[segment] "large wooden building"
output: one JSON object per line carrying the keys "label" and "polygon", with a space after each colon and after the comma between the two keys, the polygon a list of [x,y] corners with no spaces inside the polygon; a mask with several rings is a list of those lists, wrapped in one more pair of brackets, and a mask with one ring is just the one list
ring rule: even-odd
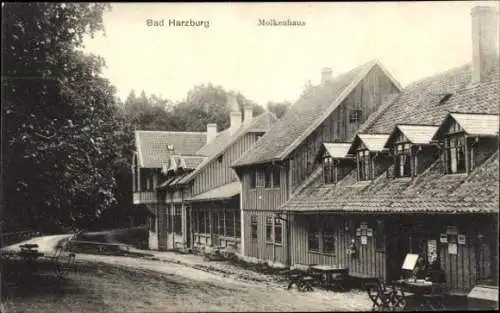
{"label": "large wooden building", "polygon": [[[281,198],[265,198],[266,189],[252,188],[266,181],[258,175],[262,165],[280,165],[278,158],[267,161],[269,148],[264,145],[267,134],[257,147],[235,165],[243,183],[243,209],[249,215],[245,217],[245,255],[292,264],[332,264],[349,268],[350,276],[397,279],[406,253],[417,253],[428,258],[437,257],[445,273],[449,291],[461,294],[469,292],[473,286],[481,282],[498,286],[498,207],[499,203],[498,146],[500,83],[497,45],[492,45],[498,38],[498,20],[493,8],[477,7],[472,12],[473,50],[471,63],[410,84],[386,105],[377,106],[357,130],[355,137],[315,137],[313,141],[303,140],[311,133],[323,133],[326,127],[313,122],[314,129],[305,131],[288,151],[303,145],[310,155],[297,153],[294,158],[304,164],[298,170],[290,160],[284,164],[280,181],[287,181],[286,188],[280,194]],[[279,229],[287,228],[278,247],[271,246],[273,217],[281,217]],[[342,128],[346,120],[338,117],[330,124]],[[288,125],[289,133],[294,133],[294,128]],[[277,132],[285,135],[288,131],[284,129]],[[269,140],[279,142],[281,137]]]}
{"label": "large wooden building", "polygon": [[248,150],[269,128],[275,122],[276,118],[271,112],[265,112],[254,118],[252,106],[245,107],[243,111],[243,118],[235,96],[228,94],[228,104],[231,108],[229,128],[217,133],[217,124],[207,124],[208,137],[212,139],[208,143],[193,154],[203,159],[193,167],[179,167],[179,163],[173,160],[168,167],[166,178],[159,187],[159,193],[164,200],[159,211],[159,248],[164,250],[200,247],[221,247],[232,246],[237,251],[240,246],[241,237],[240,222],[241,218],[240,207],[240,195],[241,185],[234,171],[230,168],[231,164]]}
{"label": "large wooden building", "polygon": [[149,249],[158,249],[158,213],[164,206],[163,196],[157,188],[168,176],[169,172],[166,166],[175,163],[184,164],[183,170],[187,171],[191,170],[199,164],[203,158],[198,156],[193,156],[201,147],[207,144],[207,133],[203,132],[182,132],[160,131],[149,131],[137,130],[135,133],[135,150],[132,162],[133,196],[133,203],[135,207],[145,213],[145,221],[149,226]]}
{"label": "large wooden building", "polygon": [[241,208],[243,212],[242,226],[244,231],[242,253],[246,256],[266,260],[277,263],[287,264],[291,262],[291,251],[295,248],[291,242],[289,224],[285,223],[285,219],[275,214],[277,209],[283,204],[307,182],[310,176],[314,172],[318,154],[325,142],[345,141],[351,139],[361,125],[383,106],[390,102],[402,90],[398,84],[379,62],[373,61],[333,78],[331,69],[323,69],[321,84],[308,90],[270,130],[241,158],[233,165],[242,182],[242,203]]}

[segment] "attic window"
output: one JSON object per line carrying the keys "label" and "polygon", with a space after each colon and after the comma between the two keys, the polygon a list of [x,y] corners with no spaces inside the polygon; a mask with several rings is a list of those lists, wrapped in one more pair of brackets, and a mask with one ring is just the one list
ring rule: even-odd
{"label": "attic window", "polygon": [[167,144],[167,148],[169,151],[173,151],[174,150],[174,146],[170,144],[168,146]]}
{"label": "attic window", "polygon": [[444,95],[441,99],[439,103],[439,105],[443,105],[452,95],[451,93],[448,93]]}
{"label": "attic window", "polygon": [[335,167],[333,159],[330,157],[326,157],[323,162],[324,172],[324,178],[325,184],[329,184],[336,183],[336,178]]}
{"label": "attic window", "polygon": [[411,172],[410,149],[410,144],[401,143],[394,146],[394,152],[395,170],[394,168],[395,177],[411,177],[412,173]]}
{"label": "attic window", "polygon": [[370,153],[368,150],[359,150],[357,154],[357,160],[358,180],[360,181],[364,181],[371,180],[372,178],[372,165]]}
{"label": "attic window", "polygon": [[362,117],[362,111],[360,110],[351,110],[349,114],[349,123],[359,123],[361,121]]}

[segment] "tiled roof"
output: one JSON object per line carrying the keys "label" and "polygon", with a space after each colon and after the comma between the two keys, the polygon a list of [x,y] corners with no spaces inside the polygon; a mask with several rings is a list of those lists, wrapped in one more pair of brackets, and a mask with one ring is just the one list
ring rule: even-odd
{"label": "tiled roof", "polygon": [[500,67],[493,70],[489,78],[477,85],[470,85],[471,75],[470,66],[468,64],[434,76],[422,79],[407,86],[394,101],[365,132],[370,133],[390,133],[396,124],[408,124],[439,125],[449,112],[498,114],[500,98]]}
{"label": "tiled roof", "polygon": [[[376,65],[388,74],[380,63],[372,61],[358,67],[331,80],[328,84],[312,87],[310,91],[299,98],[298,100],[280,120],[254,145],[250,151],[233,164],[234,167],[265,162],[278,159],[284,159],[304,139],[322,123],[349,94],[352,90],[369,72]],[[398,83],[393,80],[394,84],[399,87]]]}
{"label": "tiled roof", "polygon": [[330,157],[335,158],[346,158],[348,155],[349,148],[351,147],[351,143],[324,143],[323,145]]}
{"label": "tiled roof", "polygon": [[467,133],[473,135],[498,135],[499,131],[499,118],[498,114],[473,114],[451,113],[450,115],[462,128]]}
{"label": "tiled roof", "polygon": [[[183,178],[179,183],[183,184],[189,182],[193,178],[208,164],[222,153],[245,134],[253,132],[265,132],[276,119],[276,116],[270,112],[265,112],[254,118],[248,125],[240,127],[231,137],[227,131],[223,131],[220,135],[215,138],[213,145],[209,148],[204,148],[202,149],[204,153],[210,153],[206,159],[191,173]],[[200,154],[200,150],[196,153]]]}
{"label": "tiled roof", "polygon": [[396,125],[392,134],[388,141],[388,142],[392,141],[394,135],[400,132],[413,144],[429,144],[431,141],[438,128],[437,126],[417,125]]}
{"label": "tiled roof", "polygon": [[[181,132],[159,131],[147,131],[137,130],[135,133],[135,144],[137,152],[139,166],[143,168],[161,168],[164,164],[169,162],[170,156],[174,154],[193,155],[206,143],[206,132]],[[169,150],[170,145],[173,150]]]}
{"label": "tiled roof", "polygon": [[311,184],[290,200],[279,209],[286,211],[308,212],[316,211],[359,212],[387,212],[414,213],[418,212],[433,213],[498,213],[499,183],[498,151],[468,176],[464,174],[454,175],[444,175],[440,165],[440,161],[436,161],[429,169],[413,180],[409,178],[394,179],[390,178],[384,173],[372,182],[357,182],[355,169],[336,185],[324,185],[322,175],[318,175],[316,181]]}
{"label": "tiled roof", "polygon": [[230,198],[239,194],[240,192],[240,182],[236,181],[210,190],[195,196],[187,200],[192,202],[199,201],[206,201],[221,200],[225,199]]}

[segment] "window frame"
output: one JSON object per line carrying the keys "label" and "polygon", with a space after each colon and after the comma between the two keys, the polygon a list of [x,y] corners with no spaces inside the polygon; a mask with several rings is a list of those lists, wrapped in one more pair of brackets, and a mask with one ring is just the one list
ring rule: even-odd
{"label": "window frame", "polygon": [[266,167],[263,172],[264,174],[264,188],[266,188],[267,189],[272,188],[272,170],[268,167]]}
{"label": "window frame", "polygon": [[281,172],[280,167],[276,166],[272,168],[272,187],[275,188],[279,188],[281,183],[281,176],[280,178]]}
{"label": "window frame", "polygon": [[249,185],[249,189],[256,189],[257,185],[257,172],[259,172],[255,169],[253,169],[252,171],[251,169],[249,180],[250,178]]}
{"label": "window frame", "polygon": [[356,153],[356,159],[358,175],[358,181],[369,181],[373,179],[372,177],[373,167],[371,156],[371,152],[367,149],[359,149]]}
{"label": "window frame", "polygon": [[323,165],[324,183],[327,184],[336,184],[337,182],[337,177],[336,160],[329,156],[326,156],[323,160]]}
{"label": "window frame", "polygon": [[[274,217],[273,234],[273,240],[275,245],[282,245],[283,241],[283,222],[280,218],[276,217]],[[279,234],[279,241],[277,241],[278,236],[275,235],[278,234]],[[276,230],[279,229],[279,231]]]}
{"label": "window frame", "polygon": [[251,215],[250,218],[250,237],[251,241],[257,241],[258,239],[258,220],[256,215]]}
{"label": "window frame", "polygon": [[376,227],[374,233],[375,247],[375,251],[378,252],[385,252],[386,250],[386,243],[385,228],[385,224],[383,220],[377,220],[376,223]]}
{"label": "window frame", "polygon": [[[312,220],[308,222],[307,233],[307,249],[309,253],[319,254],[323,255],[332,256],[336,256],[337,248],[337,231],[335,222],[335,218],[331,216],[322,217],[318,216],[314,216]],[[317,242],[317,248],[311,248],[311,239]],[[329,238],[333,245],[326,245],[324,244],[330,240],[324,238]],[[325,236],[327,234],[330,236]]]}
{"label": "window frame", "polygon": [[265,219],[265,240],[266,244],[272,244],[274,241],[274,232],[273,234],[274,228],[273,217],[271,216],[266,216]]}
{"label": "window frame", "polygon": [[[223,235],[227,237],[235,237],[235,226],[234,228],[235,221],[235,217],[234,219],[235,212],[231,210],[225,210],[224,212],[223,210],[224,222],[224,233]],[[228,231],[231,230],[231,233]]]}
{"label": "window frame", "polygon": [[[394,144],[393,148],[394,170],[394,177],[397,178],[411,177],[414,176],[412,163],[412,155],[411,151],[412,147],[412,144],[408,142],[399,142]],[[404,162],[408,162],[408,168],[406,168],[406,163]],[[408,170],[408,173],[405,173],[405,170]],[[402,162],[402,157],[404,159]]]}
{"label": "window frame", "polygon": [[[445,174],[463,174],[468,172],[467,159],[466,153],[468,153],[466,137],[464,133],[449,134],[444,140],[445,148]],[[458,156],[461,150],[463,154],[463,158],[461,161]],[[453,172],[453,163],[455,163],[456,170]],[[462,164],[461,169],[459,169],[459,164]]]}
{"label": "window frame", "polygon": [[[311,220],[308,224],[307,233],[307,250],[310,252],[317,253],[321,253],[320,248],[321,227],[318,216],[314,216],[312,222]],[[313,248],[311,246],[311,239],[314,238],[314,242],[316,242],[317,247]]]}
{"label": "window frame", "polygon": [[349,113],[349,124],[360,123],[362,120],[362,115],[363,111],[360,109],[351,109]]}
{"label": "window frame", "polygon": [[176,235],[182,235],[182,206],[180,205],[174,205],[173,220],[173,233]]}

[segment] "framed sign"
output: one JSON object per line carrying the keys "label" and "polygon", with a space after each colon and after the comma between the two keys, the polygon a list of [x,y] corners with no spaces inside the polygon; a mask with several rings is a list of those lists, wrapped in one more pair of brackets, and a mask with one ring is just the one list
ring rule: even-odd
{"label": "framed sign", "polygon": [[455,243],[449,243],[448,246],[448,254],[452,255],[456,255],[457,253],[457,244]]}
{"label": "framed sign", "polygon": [[446,243],[448,242],[448,238],[447,234],[443,233],[441,233],[440,236],[440,243]]}
{"label": "framed sign", "polygon": [[466,243],[466,236],[464,234],[460,234],[459,236],[458,234],[458,244],[463,245],[467,244]]}

